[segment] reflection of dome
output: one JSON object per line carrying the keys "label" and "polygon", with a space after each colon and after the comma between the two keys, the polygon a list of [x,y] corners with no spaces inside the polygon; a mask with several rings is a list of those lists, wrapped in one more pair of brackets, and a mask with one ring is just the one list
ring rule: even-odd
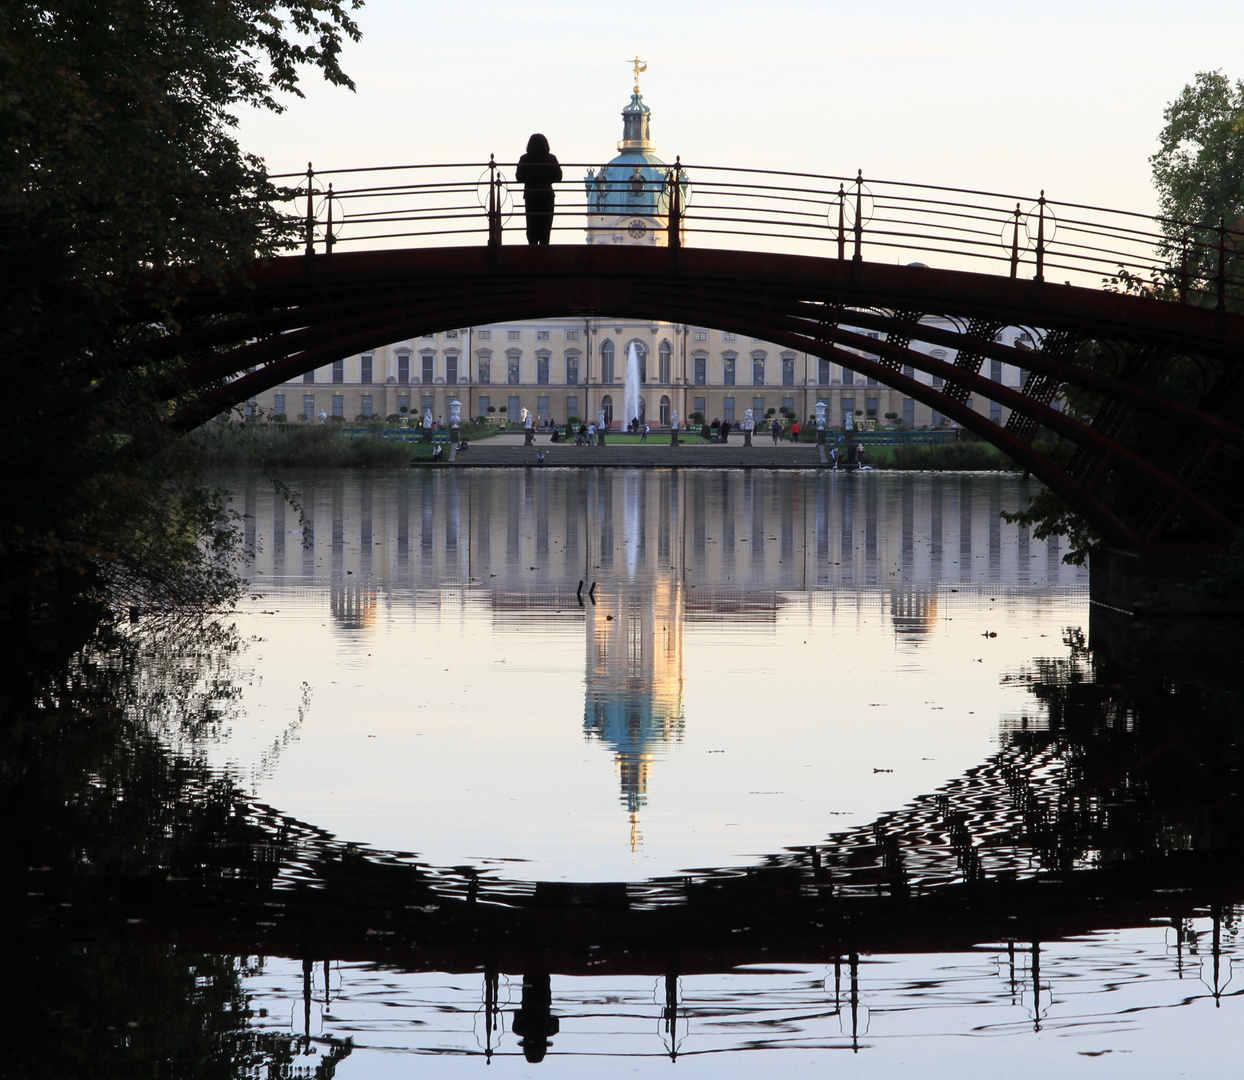
{"label": "reflection of dome", "polygon": [[937,623],[937,594],[930,590],[909,589],[894,590],[891,594],[890,613],[896,634],[923,635],[933,631]]}
{"label": "reflection of dome", "polygon": [[330,607],[332,615],[344,629],[356,630],[365,628],[375,621],[378,604],[378,592],[372,584],[335,583],[330,588]]}
{"label": "reflection of dome", "polygon": [[645,805],[649,771],[662,749],[681,738],[683,726],[682,693],[682,589],[679,581],[666,579],[645,586],[641,596],[635,587],[610,595],[598,590],[596,605],[588,610],[588,651],[584,727],[589,738],[597,738],[613,747],[621,785],[621,797],[632,816]]}

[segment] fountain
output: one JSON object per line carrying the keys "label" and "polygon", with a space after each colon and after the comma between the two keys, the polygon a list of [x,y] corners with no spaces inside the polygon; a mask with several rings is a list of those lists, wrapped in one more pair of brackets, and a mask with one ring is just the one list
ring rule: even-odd
{"label": "fountain", "polygon": [[640,412],[640,400],[639,389],[640,381],[639,358],[635,344],[633,341],[628,347],[624,394],[624,407],[622,422],[624,429],[628,428],[632,420],[636,418],[643,419]]}

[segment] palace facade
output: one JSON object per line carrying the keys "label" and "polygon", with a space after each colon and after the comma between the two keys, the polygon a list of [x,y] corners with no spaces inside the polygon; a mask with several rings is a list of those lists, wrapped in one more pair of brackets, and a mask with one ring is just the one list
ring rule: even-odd
{"label": "palace facade", "polygon": [[[706,326],[600,317],[570,317],[465,327],[397,342],[323,367],[254,398],[249,410],[304,421],[337,416],[346,420],[409,414],[448,418],[450,401],[460,401],[463,416],[516,420],[526,408],[542,422],[595,419],[602,410],[613,426],[623,426],[622,401],[628,351],[633,344],[640,360],[641,418],[656,426],[668,426],[675,411],[684,426],[696,415],[739,423],[750,408],[758,425],[770,410],[807,420],[820,400],[827,402],[832,425],[841,426],[846,413],[883,424],[889,416],[911,427],[940,426],[943,416],[897,391],[821,357]],[[667,240],[668,166],[656,155],[650,127],[651,114],[636,85],[623,117],[623,135],[616,158],[584,179],[588,202],[587,242],[661,246]],[[987,373],[993,380],[1018,389],[1027,375],[1021,369],[993,361]],[[1003,424],[1008,412],[995,402],[968,399],[969,406]],[[1008,327],[997,336],[1005,344],[1035,345],[1027,331]],[[956,353],[929,347],[929,355],[953,363]],[[958,328],[942,318],[922,320],[952,331]]]}

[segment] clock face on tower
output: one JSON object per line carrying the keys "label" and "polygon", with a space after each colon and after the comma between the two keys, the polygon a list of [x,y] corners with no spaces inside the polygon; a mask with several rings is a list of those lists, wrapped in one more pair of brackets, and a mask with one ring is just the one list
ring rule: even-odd
{"label": "clock face on tower", "polygon": [[637,239],[642,238],[647,231],[647,226],[642,220],[634,219],[629,223],[628,230],[630,236]]}

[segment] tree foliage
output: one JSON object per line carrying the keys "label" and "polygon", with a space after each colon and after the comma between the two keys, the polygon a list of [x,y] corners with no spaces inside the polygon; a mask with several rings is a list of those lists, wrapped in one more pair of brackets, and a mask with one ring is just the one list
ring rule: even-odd
{"label": "tree foliage", "polygon": [[[309,65],[334,85],[352,86],[339,64],[342,45],[359,34],[349,14],[362,0],[67,0],[56,5],[10,4],[0,7],[0,356],[5,366],[8,414],[0,430],[11,508],[0,535],[0,621],[30,607],[31,595],[67,578],[98,581],[120,566],[132,582],[158,564],[158,578],[201,551],[203,536],[219,538],[217,501],[190,474],[161,423],[176,402],[172,373],[146,360],[138,346],[176,324],[178,296],[189,283],[218,279],[287,244],[295,226],[274,204],[262,161],[239,147],[234,126],[240,109],[281,109],[282,94],[299,94],[299,72]],[[217,592],[225,579],[207,573],[198,585]]]}
{"label": "tree foliage", "polygon": [[1168,242],[1168,254],[1179,258],[1186,236],[1190,244],[1190,279],[1208,284],[1217,272],[1218,230],[1221,224],[1236,234],[1227,238],[1228,272],[1235,273],[1239,249],[1244,249],[1244,81],[1232,81],[1220,71],[1197,73],[1193,83],[1185,86],[1164,112],[1165,125],[1159,134],[1159,151],[1149,159]]}

